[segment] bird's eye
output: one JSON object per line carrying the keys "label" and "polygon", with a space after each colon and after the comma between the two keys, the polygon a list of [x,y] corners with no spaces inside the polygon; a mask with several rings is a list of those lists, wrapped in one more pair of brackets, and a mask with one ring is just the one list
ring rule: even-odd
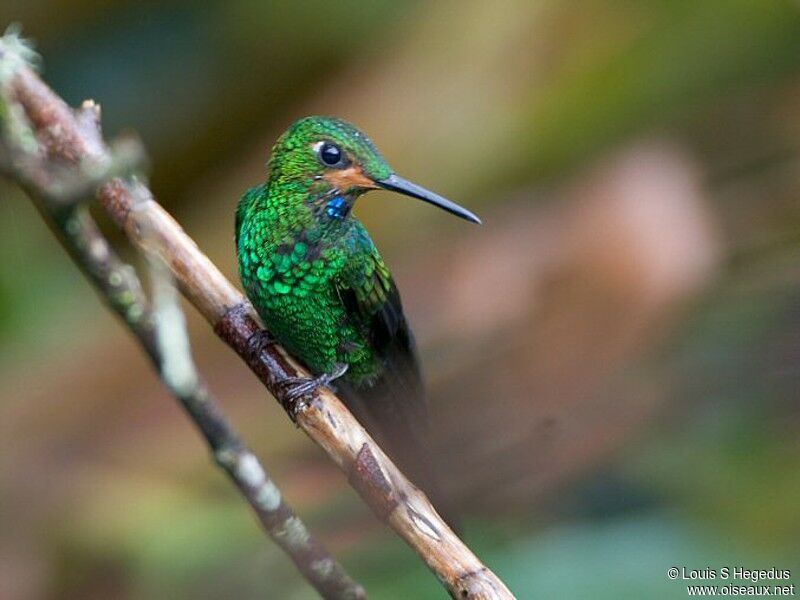
{"label": "bird's eye", "polygon": [[345,153],[337,145],[330,142],[325,142],[318,148],[318,155],[322,163],[329,167],[343,168],[347,163],[347,159]]}

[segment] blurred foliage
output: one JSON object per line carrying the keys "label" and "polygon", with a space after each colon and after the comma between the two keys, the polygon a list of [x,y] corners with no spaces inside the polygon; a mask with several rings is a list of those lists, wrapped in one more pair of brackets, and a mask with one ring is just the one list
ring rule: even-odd
{"label": "blurred foliage", "polygon": [[[443,414],[441,437],[471,468],[451,485],[464,493],[467,541],[522,598],[681,598],[686,592],[664,576],[669,566],[774,566],[800,572],[800,445],[800,161],[800,7],[795,1],[703,0],[511,0],[500,7],[486,2],[341,2],[7,0],[0,5],[0,23],[20,21],[44,57],[44,76],[73,105],[90,95],[101,103],[108,135],[133,128],[148,145],[155,193],[229,275],[235,276],[232,236],[233,209],[240,192],[263,179],[268,145],[292,119],[311,112],[341,115],[364,127],[398,171],[477,209],[487,224],[479,233],[408,202],[373,196],[358,208],[398,276]],[[262,535],[227,481],[216,471],[181,413],[166,398],[133,344],[97,301],[19,191],[0,181],[0,596],[11,598],[314,597],[286,560]],[[372,520],[340,477],[289,424],[248,373],[190,313],[197,359],[228,410],[305,518],[377,598],[440,598],[441,590],[416,557]],[[633,248],[605,196],[622,188],[602,182],[622,176],[610,165],[643,138],[673,143],[700,190],[689,224],[656,215]],[[652,289],[641,283],[663,266],[649,260],[672,255],[677,270],[705,248],[694,244],[695,215],[707,213],[714,264],[686,289],[634,311]],[[627,210],[655,205],[663,180],[637,186]],[[505,461],[468,462],[482,450]],[[553,426],[529,428],[526,413]]]}

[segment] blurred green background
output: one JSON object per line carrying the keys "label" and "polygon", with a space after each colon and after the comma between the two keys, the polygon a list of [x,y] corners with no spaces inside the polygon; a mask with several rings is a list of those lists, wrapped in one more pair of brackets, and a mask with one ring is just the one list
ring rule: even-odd
{"label": "blurred green background", "polygon": [[[3,0],[0,23],[20,22],[43,56],[44,77],[73,105],[90,96],[101,103],[107,136],[135,129],[151,153],[151,184],[158,197],[228,276],[236,278],[232,219],[239,194],[264,179],[268,148],[294,118],[315,113],[346,117],[369,133],[398,172],[479,212],[486,224],[476,229],[424,206],[381,192],[363,198],[358,209],[399,281],[426,367],[445,486],[466,515],[465,540],[522,598],[686,598],[685,584],[666,579],[668,567],[789,568],[800,585],[800,56],[800,4],[786,0],[598,0],[299,1]],[[264,536],[179,409],[161,387],[128,334],[102,306],[17,188],[0,181],[0,598],[313,598],[312,590]],[[319,450],[295,429],[240,362],[187,307],[197,361],[229,414],[304,518],[375,598],[439,598],[444,592],[411,551],[378,524]]]}

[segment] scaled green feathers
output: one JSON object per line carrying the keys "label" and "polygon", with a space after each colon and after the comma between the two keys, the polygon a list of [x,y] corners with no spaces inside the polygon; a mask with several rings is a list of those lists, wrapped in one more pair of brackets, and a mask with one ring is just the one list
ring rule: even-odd
{"label": "scaled green feathers", "polygon": [[[291,352],[317,374],[333,371],[337,362],[349,365],[348,378],[359,383],[379,375],[380,366],[368,338],[370,313],[385,302],[392,286],[390,274],[364,227],[349,211],[356,199],[364,190],[352,186],[340,190],[324,177],[326,167],[319,160],[313,146],[323,140],[334,140],[346,152],[351,153],[372,177],[386,177],[391,171],[370,141],[353,127],[337,120],[312,117],[297,122],[276,142],[270,162],[271,171],[268,183],[249,190],[241,200],[237,213],[237,238],[240,272],[245,289],[269,330]],[[342,197],[348,205],[347,214],[341,218],[330,216],[327,206],[331,199]],[[343,304],[341,294],[349,290],[354,295],[359,309],[353,313]]]}

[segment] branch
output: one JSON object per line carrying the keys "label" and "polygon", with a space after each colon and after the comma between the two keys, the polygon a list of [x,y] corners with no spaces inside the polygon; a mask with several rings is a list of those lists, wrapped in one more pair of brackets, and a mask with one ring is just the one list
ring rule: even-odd
{"label": "branch", "polygon": [[[264,335],[252,306],[199,249],[194,242],[141,184],[116,178],[98,187],[97,197],[104,209],[140,251],[160,257],[168,267],[183,293],[227,344],[237,352],[303,431],[316,442],[345,473],[353,486],[377,516],[387,523],[418,553],[454,598],[514,598],[509,590],[450,529],[436,512],[424,494],[403,475],[333,393],[325,387],[298,401],[291,401],[285,394],[289,378],[308,377],[309,373],[275,343],[253,344]],[[88,133],[80,118],[28,67],[22,65],[10,80],[10,87],[34,128],[48,156],[75,164],[107,160],[108,153],[98,134]]]}
{"label": "branch", "polygon": [[[134,334],[168,388],[179,401],[206,440],[216,461],[225,471],[251,506],[265,531],[286,552],[309,582],[326,598],[357,599],[366,597],[363,588],[352,580],[321,544],[314,538],[287,503],[256,457],[247,447],[222,414],[212,394],[197,373],[192,359],[184,318],[167,271],[158,258],[151,257],[154,306],[149,305],[133,267],[124,263],[111,248],[85,207],[77,204],[61,204],[70,198],[56,190],[69,190],[74,201],[93,179],[92,173],[83,177],[80,171],[64,171],[63,165],[53,170],[35,153],[39,146],[20,146],[7,117],[2,123],[3,168],[28,192],[41,214],[72,258],[94,285],[101,296]],[[66,174],[65,182],[52,176],[55,172]],[[14,127],[24,128],[26,122],[17,120]],[[0,61],[2,61],[3,40],[0,38]],[[109,174],[117,167],[109,165]]]}

